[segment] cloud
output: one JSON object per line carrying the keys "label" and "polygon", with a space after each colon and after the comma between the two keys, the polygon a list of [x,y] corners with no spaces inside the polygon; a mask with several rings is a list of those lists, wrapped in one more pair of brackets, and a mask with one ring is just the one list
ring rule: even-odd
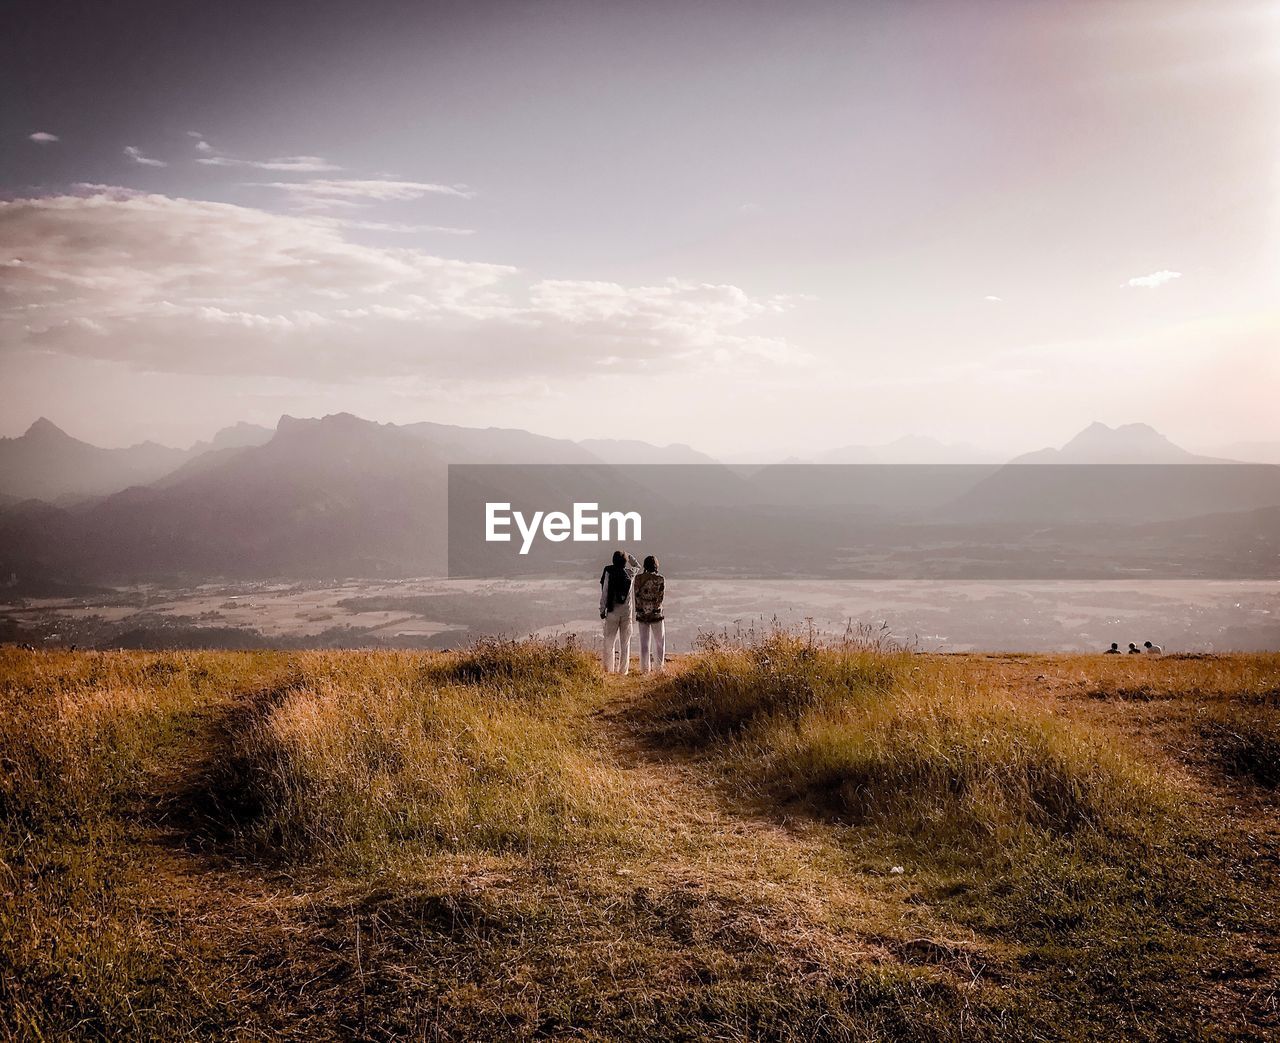
{"label": "cloud", "polygon": [[219,152],[205,137],[201,131],[189,130],[186,134],[195,140],[195,149],[202,154],[197,160],[201,165],[236,168],[246,168],[295,173],[320,173],[337,171],[341,168],[322,157],[305,155],[277,157],[265,160],[244,159]]}
{"label": "cloud", "polygon": [[994,295],[987,295],[982,299],[987,302],[998,303],[1004,303],[1004,298]]}
{"label": "cloud", "polygon": [[60,139],[58,135],[43,131],[38,131],[29,135],[29,140],[36,143],[43,144],[58,142]]}
{"label": "cloud", "polygon": [[[280,172],[313,173],[339,171],[340,167],[321,157],[313,156],[296,156],[278,157],[266,160],[247,160],[220,154],[215,154],[199,158],[197,162],[204,165],[223,167],[250,168]],[[207,142],[202,142],[196,146],[203,151],[214,151],[211,147],[201,148],[202,144],[207,146]]]}
{"label": "cloud", "polygon": [[754,297],[736,286],[673,280],[643,287],[583,280],[529,280],[509,265],[449,259],[418,249],[357,244],[344,221],[88,185],[79,194],[0,201],[0,241],[6,243],[0,287],[0,351],[38,351],[122,362],[154,372],[273,376],[335,381],[429,375],[433,379],[479,379],[564,376],[628,365],[637,369],[767,365],[799,357],[789,344],[751,331],[751,321],[787,311],[792,299]]}
{"label": "cloud", "polygon": [[464,186],[397,180],[329,180],[321,179],[305,182],[271,182],[264,186],[284,191],[297,200],[304,202],[336,203],[340,204],[361,201],[381,202],[419,199],[429,195],[443,195],[464,198],[473,198],[475,193]]}
{"label": "cloud", "polygon": [[475,229],[448,226],[359,220],[343,220],[339,222],[343,227],[356,230],[402,233],[424,233],[466,236],[475,234]]}
{"label": "cloud", "polygon": [[1182,273],[1165,269],[1145,275],[1131,278],[1124,284],[1128,287],[1157,288],[1167,283],[1182,277]]}
{"label": "cloud", "polygon": [[137,164],[152,167],[163,167],[167,166],[167,162],[148,157],[141,152],[141,150],[133,146],[127,146],[123,149],[123,153]]}

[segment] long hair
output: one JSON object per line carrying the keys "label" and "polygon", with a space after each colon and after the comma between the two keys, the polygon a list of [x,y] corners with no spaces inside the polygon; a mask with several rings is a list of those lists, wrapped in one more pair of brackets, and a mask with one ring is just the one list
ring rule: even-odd
{"label": "long hair", "polygon": [[644,559],[643,566],[645,572],[655,573],[658,571],[659,565],[658,561],[655,556],[649,555]]}

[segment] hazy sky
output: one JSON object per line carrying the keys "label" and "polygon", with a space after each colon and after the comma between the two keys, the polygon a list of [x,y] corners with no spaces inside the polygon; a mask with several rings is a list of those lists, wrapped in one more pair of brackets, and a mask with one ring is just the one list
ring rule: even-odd
{"label": "hazy sky", "polygon": [[0,57],[0,434],[18,434],[40,414],[101,445],[151,438],[184,445],[229,422],[348,410],[376,419],[527,427],[547,434],[685,441],[717,453],[805,451],[916,433],[1013,450],[1060,443],[1089,421],[1145,421],[1192,447],[1280,435],[1280,2],[653,2],[395,3],[25,1],[8,5]]}

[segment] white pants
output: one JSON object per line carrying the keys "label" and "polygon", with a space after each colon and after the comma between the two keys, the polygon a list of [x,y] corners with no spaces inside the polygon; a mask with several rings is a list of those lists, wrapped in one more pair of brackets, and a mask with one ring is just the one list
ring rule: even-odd
{"label": "white pants", "polygon": [[641,673],[648,673],[651,667],[659,672],[664,669],[665,655],[665,621],[661,620],[655,623],[639,622],[639,661]]}
{"label": "white pants", "polygon": [[[603,621],[604,640],[603,655],[603,664],[605,672],[616,672],[629,673],[632,621],[630,604],[616,607],[606,615]],[[621,647],[620,664],[616,659],[619,643]]]}

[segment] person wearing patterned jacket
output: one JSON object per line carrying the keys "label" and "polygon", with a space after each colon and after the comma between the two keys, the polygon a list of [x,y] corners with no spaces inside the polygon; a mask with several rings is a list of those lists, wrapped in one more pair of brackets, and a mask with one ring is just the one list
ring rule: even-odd
{"label": "person wearing patterned jacket", "polygon": [[665,618],[663,612],[665,585],[664,577],[658,572],[658,560],[651,555],[645,558],[642,572],[633,580],[633,596],[636,618],[639,628],[641,673],[648,673],[651,667],[659,672],[663,672],[665,659]]}

